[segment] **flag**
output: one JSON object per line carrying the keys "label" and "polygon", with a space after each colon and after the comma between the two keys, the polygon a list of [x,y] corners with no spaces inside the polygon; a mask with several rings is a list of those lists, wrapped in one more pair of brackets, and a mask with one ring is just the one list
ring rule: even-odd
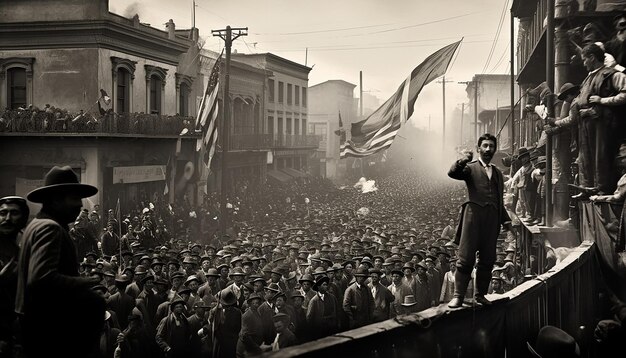
{"label": "flag", "polygon": [[334,133],[340,137],[340,142],[339,140],[340,146],[340,153],[343,151],[346,145],[346,132],[344,128],[342,120],[340,111],[338,112],[339,122],[339,129],[334,132]]}
{"label": "flag", "polygon": [[218,130],[217,126],[219,109],[218,101],[219,85],[219,71],[221,55],[216,60],[211,71],[206,89],[200,105],[200,109],[196,121],[196,131],[201,132],[201,138],[197,140],[196,151],[200,151],[203,147],[205,151],[203,161],[207,168],[210,168],[211,161],[215,153],[216,145],[218,137]]}
{"label": "flag", "polygon": [[100,90],[101,95],[98,101],[98,105],[100,114],[103,115],[112,109],[112,101],[105,90],[101,89]]}
{"label": "flag", "polygon": [[424,86],[440,76],[444,75],[461,41],[459,41],[443,48],[432,54],[416,67],[390,98],[372,114],[365,119],[351,125],[351,138],[340,152],[340,158],[353,157],[365,157],[376,153],[391,146],[396,135],[402,123],[406,121],[411,117],[416,99]]}

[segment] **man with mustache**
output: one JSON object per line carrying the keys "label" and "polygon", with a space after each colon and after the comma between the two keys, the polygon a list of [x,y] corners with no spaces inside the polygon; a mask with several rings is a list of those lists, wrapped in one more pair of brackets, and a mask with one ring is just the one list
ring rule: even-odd
{"label": "man with mustache", "polygon": [[14,308],[17,285],[17,263],[19,252],[19,248],[17,242],[18,235],[26,225],[29,214],[29,209],[25,199],[17,196],[0,197],[0,317],[3,317],[0,321],[0,357],[12,357],[12,338],[14,334],[13,329],[15,318]]}
{"label": "man with mustache", "polygon": [[473,153],[467,150],[463,152],[464,157],[456,161],[448,172],[448,176],[453,179],[465,181],[468,192],[468,200],[462,205],[461,216],[455,240],[459,247],[457,266],[457,270],[455,274],[455,289],[454,298],[447,304],[451,308],[457,308],[462,306],[464,297],[471,277],[471,273],[477,256],[479,257],[477,268],[475,301],[480,304],[487,305],[492,303],[485,298],[491,279],[491,273],[496,257],[496,246],[501,224],[509,230],[511,220],[503,205],[503,191],[504,181],[502,173],[490,162],[496,152],[497,144],[497,138],[490,134],[484,134],[478,139],[477,150],[479,156],[478,160],[472,161]]}

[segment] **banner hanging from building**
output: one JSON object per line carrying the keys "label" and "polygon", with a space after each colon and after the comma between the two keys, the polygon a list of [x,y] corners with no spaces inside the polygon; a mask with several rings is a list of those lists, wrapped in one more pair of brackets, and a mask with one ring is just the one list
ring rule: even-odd
{"label": "banner hanging from building", "polygon": [[120,184],[139,183],[157,181],[161,181],[166,179],[166,165],[152,165],[150,166],[139,166],[117,167],[113,167],[113,184]]}

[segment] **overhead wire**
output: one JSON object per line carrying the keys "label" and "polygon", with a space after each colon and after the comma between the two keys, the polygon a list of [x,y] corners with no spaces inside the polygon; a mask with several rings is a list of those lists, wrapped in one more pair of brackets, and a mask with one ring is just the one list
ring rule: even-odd
{"label": "overhead wire", "polygon": [[503,6],[498,24],[497,30],[494,36],[494,37],[491,48],[486,61],[481,72],[481,73],[485,73],[488,67],[493,55],[503,25],[506,10],[508,7],[509,0],[508,0],[503,3]]}

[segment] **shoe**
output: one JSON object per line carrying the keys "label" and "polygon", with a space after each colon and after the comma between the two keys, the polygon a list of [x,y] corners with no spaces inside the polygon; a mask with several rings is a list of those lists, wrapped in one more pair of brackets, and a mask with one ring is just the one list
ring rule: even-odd
{"label": "shoe", "polygon": [[484,295],[476,295],[475,298],[475,302],[482,305],[492,305],[492,302],[486,299]]}
{"label": "shoe", "polygon": [[458,308],[462,307],[463,303],[463,298],[459,297],[455,297],[448,303],[448,307],[451,308]]}

